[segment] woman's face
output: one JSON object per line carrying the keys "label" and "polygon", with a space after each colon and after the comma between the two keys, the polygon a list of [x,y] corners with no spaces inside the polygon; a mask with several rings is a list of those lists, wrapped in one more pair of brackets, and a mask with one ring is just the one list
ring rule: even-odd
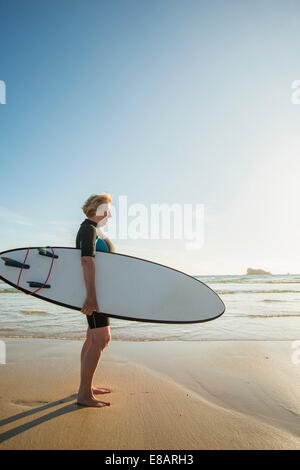
{"label": "woman's face", "polygon": [[111,216],[110,205],[109,203],[103,203],[98,206],[97,210],[95,215],[98,227],[102,227],[106,225],[108,221],[108,220]]}

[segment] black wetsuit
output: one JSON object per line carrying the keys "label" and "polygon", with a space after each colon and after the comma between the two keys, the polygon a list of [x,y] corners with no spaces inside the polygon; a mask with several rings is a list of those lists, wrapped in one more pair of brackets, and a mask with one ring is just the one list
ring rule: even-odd
{"label": "black wetsuit", "polygon": [[[88,256],[95,257],[95,253],[96,249],[95,245],[96,243],[97,235],[96,231],[97,223],[87,218],[81,223],[81,224],[76,237],[76,248],[81,249],[81,256]],[[95,311],[90,315],[86,315],[88,324],[91,329],[96,328],[102,327],[110,325],[110,319],[106,316],[101,313]]]}

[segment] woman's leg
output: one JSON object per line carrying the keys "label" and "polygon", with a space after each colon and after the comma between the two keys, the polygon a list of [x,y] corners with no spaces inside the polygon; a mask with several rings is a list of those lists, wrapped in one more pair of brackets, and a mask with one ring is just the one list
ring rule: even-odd
{"label": "woman's leg", "polygon": [[109,326],[90,329],[85,343],[83,347],[84,351],[82,355],[81,370],[81,381],[78,393],[78,403],[88,406],[97,406],[97,407],[109,405],[109,403],[97,401],[93,394],[92,387],[92,382],[98,363],[103,351],[110,341],[110,326]]}
{"label": "woman's leg", "polygon": [[[87,332],[86,339],[83,345],[81,352],[81,372],[82,370],[82,366],[83,358],[85,354],[89,348],[92,343],[92,336],[91,331],[92,331],[88,326]],[[110,393],[110,390],[106,388],[103,388],[95,386],[96,387],[92,387],[92,393],[95,394],[105,394]]]}
{"label": "woman's leg", "polygon": [[92,341],[91,335],[91,331],[89,327],[87,328],[86,339],[83,345],[81,352],[81,363],[82,365],[82,360],[84,355],[90,346]]}

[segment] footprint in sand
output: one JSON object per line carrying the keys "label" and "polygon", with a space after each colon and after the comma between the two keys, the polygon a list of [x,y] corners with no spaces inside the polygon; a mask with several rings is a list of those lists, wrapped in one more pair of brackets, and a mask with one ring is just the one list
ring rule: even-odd
{"label": "footprint in sand", "polygon": [[41,400],[35,401],[17,400],[13,402],[14,404],[23,406],[32,407],[37,407],[43,405],[45,405],[49,403],[49,401],[43,401]]}
{"label": "footprint in sand", "polygon": [[50,404],[54,406],[58,405],[62,403],[67,403],[72,401],[76,398],[77,394],[72,394],[72,395],[65,397],[55,401],[39,400],[31,401],[33,400],[23,400],[19,399],[12,402],[13,403],[17,405],[29,407],[39,407]]}

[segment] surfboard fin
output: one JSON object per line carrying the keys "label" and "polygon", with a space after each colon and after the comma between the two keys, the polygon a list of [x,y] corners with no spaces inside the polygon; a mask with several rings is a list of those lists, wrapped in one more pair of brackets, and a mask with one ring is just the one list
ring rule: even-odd
{"label": "surfboard fin", "polygon": [[42,285],[44,289],[45,288],[49,288],[52,286],[48,284],[44,285],[44,287],[43,284],[43,283],[32,281],[27,281],[28,284],[29,282],[29,287],[42,287]]}
{"label": "surfboard fin", "polygon": [[[5,261],[5,265],[9,266],[14,267],[22,268],[23,263],[20,262],[7,257],[0,257]],[[26,264],[24,264],[23,269],[29,269],[30,267],[30,265]]]}
{"label": "surfboard fin", "polygon": [[[50,257],[52,258],[53,256],[52,252],[46,250],[48,249],[41,247],[39,249],[38,247],[39,253],[40,255]],[[59,258],[57,257],[59,256],[54,254],[54,258]]]}

